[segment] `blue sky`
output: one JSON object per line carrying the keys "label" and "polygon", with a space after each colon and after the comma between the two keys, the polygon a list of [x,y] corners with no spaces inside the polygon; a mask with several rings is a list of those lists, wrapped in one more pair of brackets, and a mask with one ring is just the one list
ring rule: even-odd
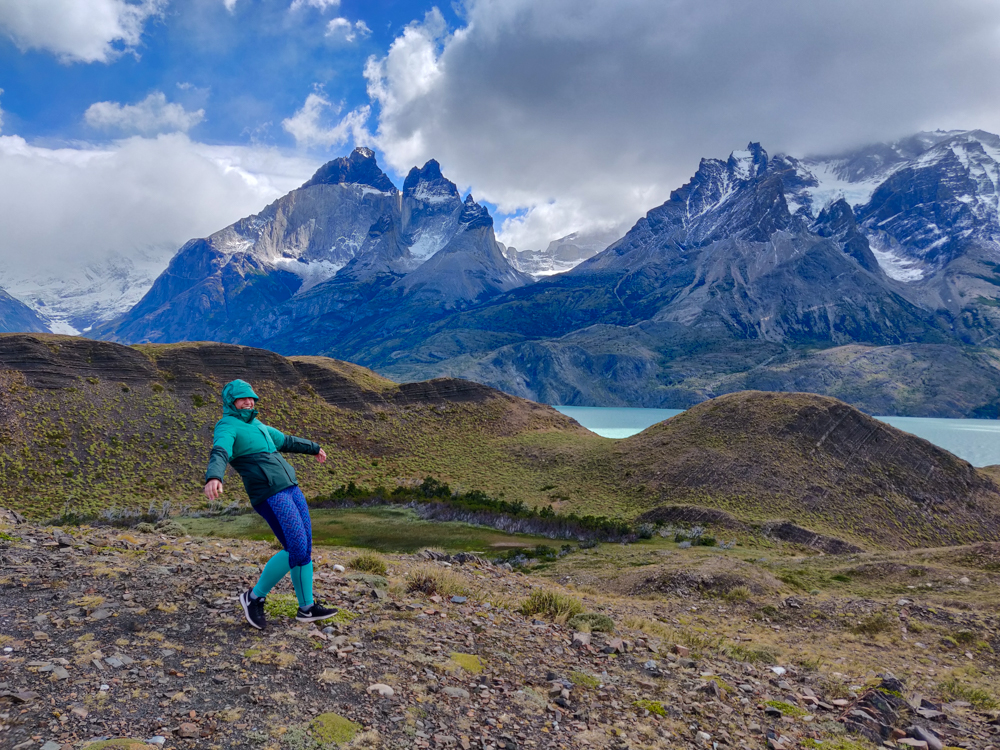
{"label": "blue sky", "polygon": [[[280,124],[300,109],[309,94],[320,90],[331,103],[349,110],[368,102],[363,68],[370,55],[381,56],[409,22],[421,19],[433,4],[387,0],[372,2],[344,0],[324,8],[304,3],[292,10],[292,0],[238,0],[229,11],[222,0],[174,0],[145,23],[140,42],[134,48],[104,62],[70,63],[43,49],[21,49],[11,37],[0,38],[0,105],[5,113],[5,129],[45,144],[76,140],[95,142],[121,136],[121,132],[96,130],[85,122],[84,113],[93,103],[107,101],[134,105],[155,91],[190,111],[205,110],[204,119],[186,131],[191,137],[210,144],[255,143],[294,149],[296,141]],[[342,18],[355,27],[345,32],[328,33],[329,23]],[[450,7],[441,10],[453,22],[459,21]],[[336,111],[324,112],[335,123]]]}
{"label": "blue sky", "polygon": [[253,212],[305,181],[318,165],[359,145],[369,145],[398,185],[409,168],[437,158],[445,175],[492,208],[501,240],[522,249],[538,248],[573,231],[621,232],[687,180],[703,157],[722,157],[757,140],[771,153],[820,154],[937,128],[1000,128],[1000,3],[990,0],[831,0],[821,3],[780,0],[455,0],[446,3],[361,0],[0,0],[0,287],[16,270],[23,282],[109,257],[145,254],[160,263],[189,238],[205,236]]}

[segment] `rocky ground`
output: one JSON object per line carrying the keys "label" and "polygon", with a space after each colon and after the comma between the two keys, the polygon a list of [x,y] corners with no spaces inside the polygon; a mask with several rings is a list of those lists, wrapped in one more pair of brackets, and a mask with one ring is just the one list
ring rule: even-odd
{"label": "rocky ground", "polygon": [[[641,598],[574,592],[554,582],[497,567],[477,559],[431,559],[425,555],[389,557],[386,577],[339,571],[357,552],[330,548],[316,550],[317,595],[341,609],[335,621],[303,626],[286,616],[294,610],[289,587],[269,596],[271,626],[262,634],[247,626],[236,599],[274,550],[268,543],[91,528],[58,529],[21,524],[0,528],[0,748],[53,750],[78,747],[259,748],[314,750],[325,748],[705,748],[782,748],[957,747],[984,750],[1000,746],[1000,718],[988,699],[943,701],[915,693],[876,660],[851,673],[824,673],[778,659],[746,642],[738,649],[682,627],[684,613],[704,605],[681,591]],[[589,610],[613,618],[616,632],[590,632],[582,620],[521,614],[521,605],[536,591],[575,597]],[[718,607],[720,627],[728,630],[761,617],[737,607]],[[994,660],[982,643],[959,658]],[[607,620],[589,618],[595,628]]]}

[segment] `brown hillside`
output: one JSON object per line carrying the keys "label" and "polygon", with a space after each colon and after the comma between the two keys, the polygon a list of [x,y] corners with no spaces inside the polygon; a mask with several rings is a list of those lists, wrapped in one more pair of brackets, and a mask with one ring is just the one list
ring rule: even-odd
{"label": "brown hillside", "polygon": [[890,547],[948,544],[979,538],[1000,539],[1000,491],[991,478],[956,456],[924,440],[885,424],[836,399],[809,394],[748,391],[715,398],[614,445],[612,452],[629,486],[645,491],[646,508],[683,502],[719,508],[759,522],[781,518],[836,535],[875,540]]}

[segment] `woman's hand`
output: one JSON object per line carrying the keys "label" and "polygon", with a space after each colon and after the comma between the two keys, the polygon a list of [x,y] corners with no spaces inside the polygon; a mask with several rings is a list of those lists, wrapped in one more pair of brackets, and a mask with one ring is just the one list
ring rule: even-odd
{"label": "woman's hand", "polygon": [[223,489],[223,485],[221,481],[217,479],[210,479],[204,487],[204,494],[208,499],[213,501],[217,499],[221,496]]}
{"label": "woman's hand", "polygon": [[318,454],[316,454],[316,458],[321,465],[326,462],[327,455],[321,447]]}

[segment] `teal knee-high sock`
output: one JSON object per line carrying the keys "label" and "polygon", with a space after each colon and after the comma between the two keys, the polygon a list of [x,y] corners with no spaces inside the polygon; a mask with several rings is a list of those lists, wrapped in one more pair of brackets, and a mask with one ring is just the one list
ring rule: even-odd
{"label": "teal knee-high sock", "polygon": [[291,578],[300,607],[307,608],[313,604],[313,564],[310,560],[310,562],[302,566],[291,568]]}
{"label": "teal knee-high sock", "polygon": [[262,598],[266,596],[270,591],[290,570],[289,561],[289,556],[287,551],[281,550],[271,557],[264,568],[257,583],[252,590],[253,597]]}

